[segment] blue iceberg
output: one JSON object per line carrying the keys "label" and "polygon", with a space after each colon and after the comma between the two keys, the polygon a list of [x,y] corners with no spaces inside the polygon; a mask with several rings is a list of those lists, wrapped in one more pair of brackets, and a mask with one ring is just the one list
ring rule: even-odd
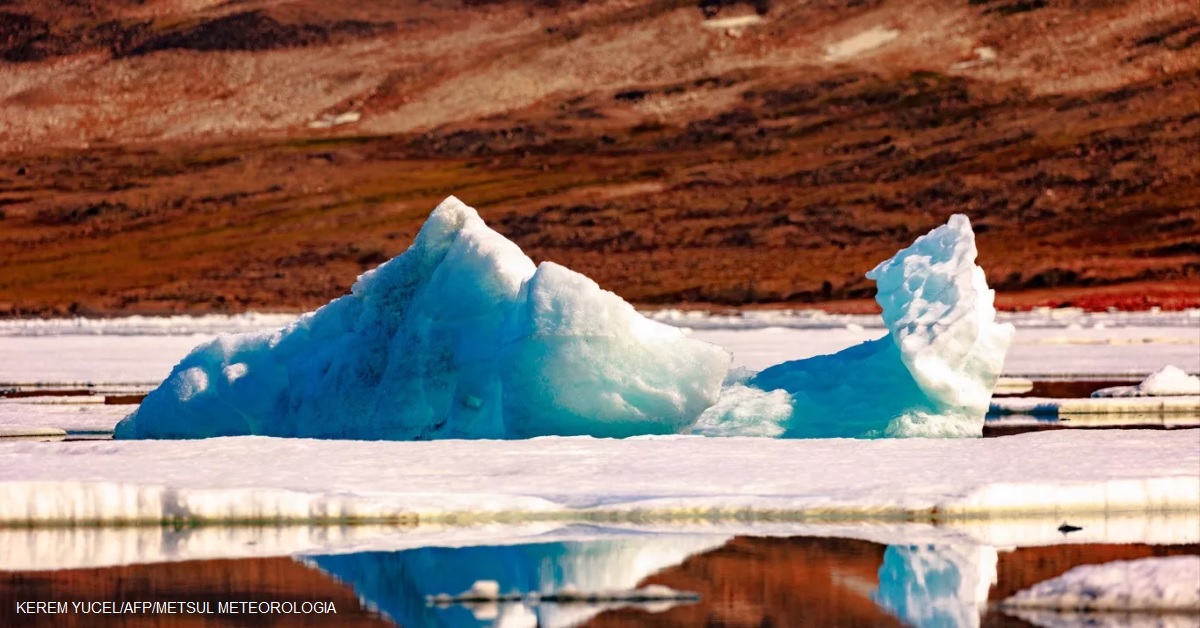
{"label": "blue iceberg", "polygon": [[435,209],[407,252],[360,276],[349,293],[273,332],[221,336],[194,349],[116,430],[115,438],[195,438],[242,435],[354,439],[521,438],[549,435],[612,437],[678,433],[799,437],[977,436],[1013,330],[994,321],[993,295],[975,261],[975,238],[965,217],[957,216],[867,274],[876,281],[889,336],[831,355],[777,365],[755,375],[727,377],[732,357],[723,349],[688,337],[682,330],[647,319],[626,302],[582,275],[548,261],[537,266],[514,244],[486,226],[475,210],[450,197]]}
{"label": "blue iceberg", "polygon": [[117,429],[116,438],[196,438],[253,434],[288,437],[408,440],[443,438],[519,438],[553,434],[607,437],[679,433],[716,400],[732,357],[721,348],[688,338],[681,330],[640,316],[629,304],[582,275],[549,262],[536,266],[515,244],[488,228],[474,210],[451,196],[432,213],[408,251],[361,276],[348,294],[274,332],[222,336],[193,350]]}
{"label": "blue iceberg", "polygon": [[[1014,333],[1013,325],[995,323],[994,291],[987,287],[983,270],[974,263],[977,253],[974,236],[966,216],[956,215],[866,274],[878,284],[877,298],[889,334],[836,353],[778,364],[726,387],[718,404],[701,418],[702,433],[728,435],[776,435],[793,438],[850,437],[980,437],[992,393]],[[755,421],[745,418],[745,407],[755,407]]]}

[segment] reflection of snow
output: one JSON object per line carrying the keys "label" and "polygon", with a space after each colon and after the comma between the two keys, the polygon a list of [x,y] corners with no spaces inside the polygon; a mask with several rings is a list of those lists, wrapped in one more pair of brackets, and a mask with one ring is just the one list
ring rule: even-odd
{"label": "reflection of snow", "polygon": [[979,626],[981,612],[986,605],[989,589],[996,582],[998,557],[994,547],[977,545],[903,546],[888,546],[879,574],[880,585],[874,598],[878,604],[908,624],[920,627],[938,627]]}
{"label": "reflection of snow", "polygon": [[[525,545],[454,548],[431,547],[395,552],[380,552],[312,557],[305,561],[350,585],[366,602],[405,626],[491,626],[490,617],[506,617],[512,612],[515,624],[524,613],[511,608],[522,604],[499,604],[496,615],[475,612],[490,608],[455,605],[442,608],[427,605],[426,596],[469,590],[478,580],[494,580],[499,593],[552,593],[570,587],[583,593],[634,589],[645,577],[680,563],[690,556],[725,544],[726,536],[657,535],[579,542],[538,543]],[[541,604],[529,610],[538,617],[538,626],[549,627],[579,625],[613,604]]]}

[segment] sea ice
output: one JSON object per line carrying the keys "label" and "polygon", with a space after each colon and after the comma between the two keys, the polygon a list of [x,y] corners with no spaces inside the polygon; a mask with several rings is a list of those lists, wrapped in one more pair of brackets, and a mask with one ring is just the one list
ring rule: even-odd
{"label": "sea ice", "polygon": [[1111,562],[1105,564],[1074,567],[1059,577],[1044,581],[1005,600],[1002,604],[1005,608],[1049,609],[1071,611],[1183,611],[1200,613],[1200,556],[1175,556]]}
{"label": "sea ice", "polygon": [[1092,393],[1092,397],[1131,397],[1154,396],[1189,396],[1200,395],[1200,377],[1188,374],[1184,370],[1172,365],[1168,365],[1149,375],[1145,380],[1134,386],[1122,386],[1103,388]]}
{"label": "sea ice", "polygon": [[514,438],[548,434],[610,436],[679,432],[715,401],[732,357],[720,348],[687,337],[679,329],[646,319],[620,298],[581,275],[549,262],[538,267],[513,243],[488,228],[474,210],[451,196],[432,213],[408,251],[361,276],[348,294],[278,331],[221,336],[194,349],[116,430],[116,438],[190,438],[253,434],[302,437],[419,440],[442,438]]}
{"label": "sea ice", "polygon": [[792,415],[785,432],[786,437],[873,437],[898,436],[955,437],[980,436],[991,394],[1000,373],[1014,332],[1013,325],[995,323],[994,292],[987,287],[983,270],[974,263],[977,255],[974,236],[966,216],[956,214],[943,226],[938,227],[866,274],[878,283],[877,301],[883,309],[882,317],[889,331],[886,336],[831,354],[775,365],[749,380],[749,384],[763,390],[784,390],[792,396]]}
{"label": "sea ice", "polygon": [[261,521],[315,522],[344,521],[440,521],[564,519],[650,520],[654,518],[786,516],[938,520],[1042,513],[1059,517],[1110,512],[1197,512],[1200,508],[1200,451],[1197,430],[1058,430],[990,439],[781,439],[672,436],[625,439],[557,437],[517,440],[446,440],[406,442],[240,437],[195,441],[134,440],[57,443],[0,442],[0,525]]}

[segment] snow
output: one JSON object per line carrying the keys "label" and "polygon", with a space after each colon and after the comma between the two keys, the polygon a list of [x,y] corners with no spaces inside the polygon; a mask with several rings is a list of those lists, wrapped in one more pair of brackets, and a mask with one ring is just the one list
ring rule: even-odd
{"label": "snow", "polygon": [[194,349],[116,430],[117,438],[194,438],[250,434],[331,438],[395,439],[527,437],[548,434],[614,436],[679,432],[715,401],[731,359],[722,349],[687,337],[680,329],[645,319],[623,300],[581,275],[549,262],[538,267],[514,244],[487,227],[474,210],[451,196],[434,210],[408,251],[360,277],[349,294],[277,331],[221,336]]}
{"label": "snow", "polygon": [[1002,605],[1007,608],[1023,608],[1077,611],[1186,611],[1200,613],[1200,556],[1177,556],[1171,557],[1147,558],[1076,567],[1056,578],[1042,582],[1005,600]]}
{"label": "snow", "polygon": [[251,312],[243,314],[229,315],[214,314],[195,316],[182,315],[164,316],[132,316],[111,318],[17,319],[0,320],[0,337],[49,336],[167,336],[210,335],[222,333],[240,333],[267,330],[285,325],[295,320],[296,314],[269,314]]}
{"label": "snow", "polygon": [[784,435],[790,437],[871,437],[894,436],[959,437],[980,435],[990,399],[1015,330],[1012,325],[995,323],[994,292],[987,287],[983,270],[974,263],[977,253],[974,236],[967,217],[955,214],[944,226],[938,227],[866,274],[878,284],[877,300],[889,332],[885,336],[833,354],[779,364],[758,373],[747,384],[766,391],[783,390],[791,395],[793,410]]}
{"label": "snow", "polygon": [[56,428],[22,425],[0,425],[0,438],[45,438],[66,437],[66,431]]}
{"label": "snow", "polygon": [[47,384],[64,387],[97,384],[112,384],[154,386],[166,378],[174,364],[198,343],[210,339],[208,335],[161,336],[85,335],[31,336],[0,336],[0,387]]}
{"label": "snow", "polygon": [[701,26],[705,28],[717,30],[740,29],[764,22],[763,16],[758,15],[743,15],[724,18],[709,19],[702,22]]}
{"label": "snow", "polygon": [[1124,397],[1200,395],[1200,377],[1190,375],[1181,369],[1172,365],[1168,365],[1151,374],[1136,386],[1122,386],[1099,389],[1092,394],[1093,397]]}
{"label": "snow", "polygon": [[835,61],[847,59],[882,46],[899,37],[900,31],[880,26],[876,26],[868,30],[864,31],[846,39],[827,46],[825,60],[830,61]]}
{"label": "snow", "polygon": [[134,408],[130,405],[105,405],[101,403],[33,403],[26,399],[0,399],[0,431],[22,427],[48,429],[77,433],[98,433],[111,432],[115,425]]}
{"label": "snow", "polygon": [[1011,515],[1200,510],[1200,431],[1098,431],[1045,431],[996,439],[779,440],[755,438],[645,437],[625,440],[557,437],[510,441],[331,441],[245,437],[192,441],[117,441],[56,443],[0,442],[0,524],[195,521],[445,521],[534,520],[552,518],[639,520],[688,517],[826,517],[946,519]]}

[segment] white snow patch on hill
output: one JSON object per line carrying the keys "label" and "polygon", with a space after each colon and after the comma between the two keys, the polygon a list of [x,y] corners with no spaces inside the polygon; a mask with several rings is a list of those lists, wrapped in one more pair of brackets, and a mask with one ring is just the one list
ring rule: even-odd
{"label": "white snow patch on hill", "polygon": [[900,31],[881,26],[876,26],[868,30],[827,46],[825,60],[830,61],[837,61],[847,59],[880,47],[894,40],[900,35]]}

